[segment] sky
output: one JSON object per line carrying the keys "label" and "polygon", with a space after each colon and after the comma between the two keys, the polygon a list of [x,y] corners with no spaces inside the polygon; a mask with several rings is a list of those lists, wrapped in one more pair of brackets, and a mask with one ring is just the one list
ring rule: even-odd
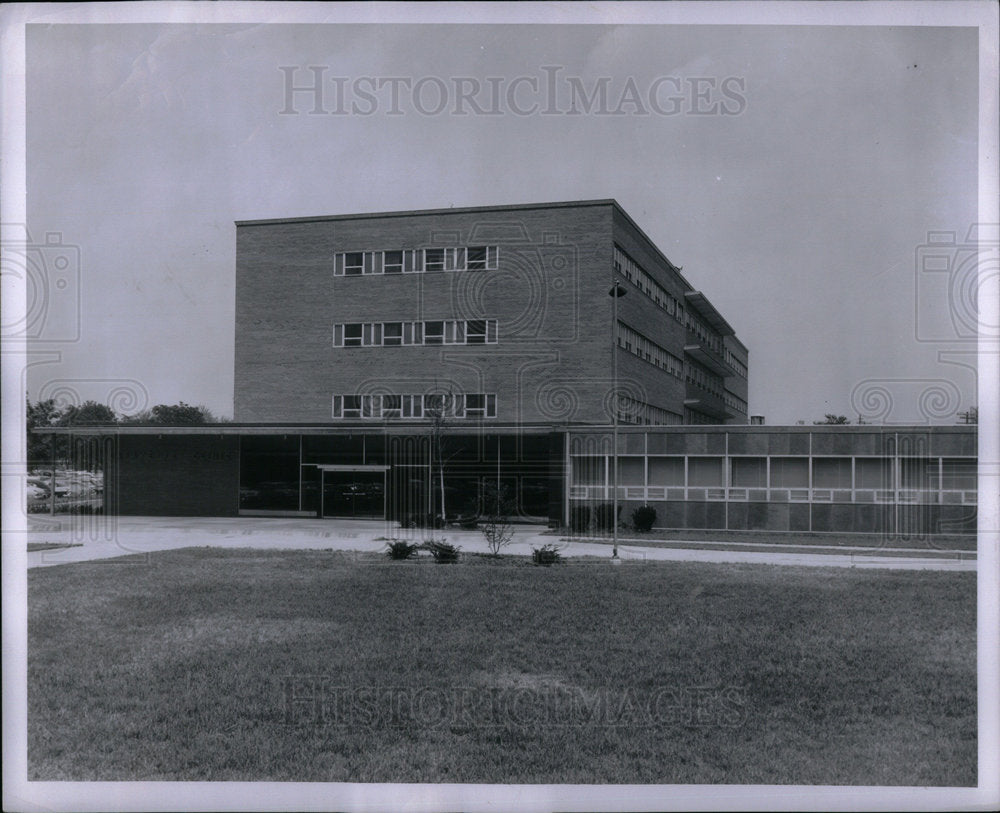
{"label": "sky", "polygon": [[[62,288],[45,281],[29,291],[28,313],[38,337],[27,381],[29,396],[103,400],[121,413],[178,401],[206,405],[218,416],[232,416],[234,319],[235,228],[237,220],[614,197],[696,288],[706,294],[750,350],[749,409],[772,424],[808,423],[833,413],[885,423],[951,423],[976,400],[975,345],[968,327],[968,231],[977,220],[979,61],[975,28],[734,25],[288,25],[272,24],[31,25],[27,30],[27,229],[46,270],[66,258]],[[286,80],[306,86],[319,73],[324,95],[287,91]],[[609,101],[580,99],[604,84]],[[456,87],[481,89],[462,101]]]}

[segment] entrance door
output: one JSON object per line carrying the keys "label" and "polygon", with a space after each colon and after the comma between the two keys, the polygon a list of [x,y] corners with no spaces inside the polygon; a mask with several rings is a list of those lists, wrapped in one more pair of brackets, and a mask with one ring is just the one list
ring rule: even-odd
{"label": "entrance door", "polygon": [[385,514],[385,472],[331,471],[323,471],[322,516],[329,517],[371,519],[383,519]]}

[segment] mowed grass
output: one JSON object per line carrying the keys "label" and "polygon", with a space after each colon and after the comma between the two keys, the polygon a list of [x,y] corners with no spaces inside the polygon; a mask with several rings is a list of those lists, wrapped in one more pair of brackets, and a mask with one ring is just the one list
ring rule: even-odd
{"label": "mowed grass", "polygon": [[728,783],[967,786],[976,784],[976,574],[669,563],[580,562],[536,568],[522,558],[463,557],[461,563],[393,562],[358,553],[196,549],[29,571],[28,754],[31,780],[281,780],[383,782],[569,783]]}

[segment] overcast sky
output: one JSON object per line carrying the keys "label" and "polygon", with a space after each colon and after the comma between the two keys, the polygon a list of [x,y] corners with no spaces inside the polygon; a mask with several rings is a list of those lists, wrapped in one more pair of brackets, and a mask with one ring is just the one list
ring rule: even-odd
{"label": "overcast sky", "polygon": [[[35,244],[51,232],[79,250],[79,281],[49,292],[44,337],[55,338],[60,361],[33,366],[28,379],[31,399],[72,391],[126,410],[183,400],[232,416],[235,220],[614,197],[694,285],[711,299],[750,350],[750,410],[775,425],[818,419],[828,412],[921,422],[929,415],[949,424],[976,396],[970,343],[952,326],[947,274],[920,269],[920,249],[931,231],[956,232],[958,259],[977,207],[977,31],[970,28],[732,26],[58,25],[29,27],[27,39],[28,227]],[[608,104],[570,115],[573,83],[589,92],[607,77]],[[311,83],[315,65],[325,80],[320,116],[310,93],[286,97],[284,65],[299,86]],[[466,77],[482,89],[467,105],[456,98],[455,81]],[[359,77],[407,79],[422,90],[417,100],[401,81],[375,86]],[[548,98],[546,81],[554,76],[558,96]],[[444,111],[437,112],[441,87],[449,94]],[[331,77],[345,77],[343,99]]]}

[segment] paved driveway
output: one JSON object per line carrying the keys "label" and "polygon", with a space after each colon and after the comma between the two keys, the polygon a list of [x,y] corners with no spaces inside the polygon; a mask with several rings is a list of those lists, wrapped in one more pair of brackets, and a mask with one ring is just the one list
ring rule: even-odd
{"label": "paved driveway", "polygon": [[[49,566],[197,546],[270,549],[326,549],[374,552],[384,549],[386,537],[419,542],[428,538],[444,538],[468,552],[488,552],[482,532],[454,529],[437,531],[402,529],[395,522],[246,517],[236,518],[111,517],[85,516],[31,517],[28,539],[32,543],[49,542],[75,546],[28,553],[28,567]],[[659,560],[836,567],[975,571],[976,560],[921,556],[883,556],[858,549],[848,552],[826,553],[762,550],[746,544],[720,549],[703,549],[706,543],[670,543],[676,547],[648,547],[627,542],[619,545],[620,557],[628,563]],[[570,541],[546,534],[543,526],[517,526],[512,544],[503,552],[508,555],[531,555],[532,548],[554,542],[561,543],[563,556],[611,558],[611,547],[605,542]]]}

